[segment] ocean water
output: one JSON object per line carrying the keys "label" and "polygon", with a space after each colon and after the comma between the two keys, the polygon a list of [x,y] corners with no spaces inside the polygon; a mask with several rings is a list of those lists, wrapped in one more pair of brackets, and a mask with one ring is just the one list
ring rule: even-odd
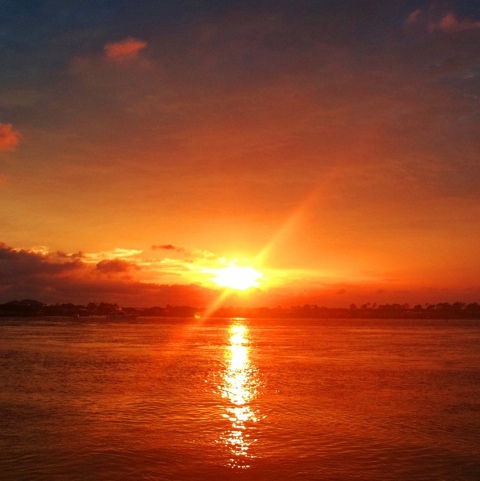
{"label": "ocean water", "polygon": [[88,317],[80,322],[69,319],[0,319],[0,481],[7,481],[276,480],[382,480],[480,481],[480,321],[372,320],[254,320],[242,319],[204,320],[142,319],[126,324]]}

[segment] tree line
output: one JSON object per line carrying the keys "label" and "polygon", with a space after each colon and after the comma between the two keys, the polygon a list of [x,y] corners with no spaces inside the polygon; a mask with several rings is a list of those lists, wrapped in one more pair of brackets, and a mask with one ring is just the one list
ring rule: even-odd
{"label": "tree line", "polygon": [[[381,319],[391,318],[406,319],[480,319],[480,305],[476,302],[472,303],[456,302],[452,303],[445,302],[434,304],[419,304],[412,306],[408,304],[384,304],[368,303],[360,305],[352,304],[347,308],[336,308],[321,306],[314,304],[295,305],[288,307],[257,307],[253,308],[221,307],[212,314],[213,317],[283,318],[336,318]],[[59,303],[48,305],[39,301],[26,299],[19,301],[11,301],[0,305],[0,316],[73,316],[77,317],[100,316],[107,316],[120,309],[119,304],[102,302],[98,303],[91,302],[85,305],[69,303]],[[167,305],[163,307],[155,306],[146,308],[126,307],[121,308],[125,313],[140,316],[173,317],[185,318],[202,316],[207,309],[183,305],[175,306]]]}

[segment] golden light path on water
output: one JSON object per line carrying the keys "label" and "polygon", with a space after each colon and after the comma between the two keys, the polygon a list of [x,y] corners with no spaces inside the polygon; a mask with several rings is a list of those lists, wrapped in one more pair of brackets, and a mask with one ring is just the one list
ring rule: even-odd
{"label": "golden light path on water", "polygon": [[250,405],[257,395],[258,387],[258,381],[255,367],[251,363],[249,357],[249,343],[247,327],[238,320],[229,329],[229,344],[225,350],[225,369],[222,376],[222,382],[220,389],[222,397],[227,401],[223,417],[229,421],[230,426],[220,437],[220,441],[230,453],[229,466],[235,468],[246,469],[250,467],[250,460],[255,457],[251,449],[256,440],[252,435],[251,431],[252,424],[257,422],[259,418]]}

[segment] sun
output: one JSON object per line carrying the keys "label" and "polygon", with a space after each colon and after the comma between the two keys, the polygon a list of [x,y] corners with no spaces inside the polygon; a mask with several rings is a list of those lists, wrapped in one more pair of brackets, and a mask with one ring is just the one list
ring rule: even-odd
{"label": "sun", "polygon": [[264,277],[263,274],[253,267],[230,265],[226,267],[213,270],[211,271],[216,275],[211,280],[218,286],[242,291],[254,287],[258,287],[260,284],[260,280]]}

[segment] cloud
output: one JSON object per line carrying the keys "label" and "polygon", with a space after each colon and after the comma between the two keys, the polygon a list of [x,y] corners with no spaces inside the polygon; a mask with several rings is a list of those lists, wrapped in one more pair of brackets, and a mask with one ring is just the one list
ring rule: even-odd
{"label": "cloud", "polygon": [[182,248],[177,247],[171,244],[166,244],[162,245],[154,245],[151,247],[153,251],[154,250],[172,250],[178,252],[184,252],[186,251]]}
{"label": "cloud", "polygon": [[84,264],[76,258],[71,258],[67,256],[65,260],[33,250],[11,248],[0,242],[0,290],[6,285],[29,278],[38,280],[44,276],[62,276],[66,274],[70,274],[83,268]]}
{"label": "cloud", "polygon": [[118,42],[107,43],[104,47],[105,54],[107,59],[111,61],[118,62],[130,61],[136,58],[141,50],[145,49],[147,45],[147,42],[130,37],[126,39]]}
{"label": "cloud", "polygon": [[422,28],[426,28],[427,32],[441,31],[449,33],[472,30],[480,28],[480,21],[476,21],[466,18],[459,20],[455,13],[450,11],[440,14],[433,9],[426,11],[418,9],[409,14],[406,21],[408,27],[418,26]]}
{"label": "cloud", "polygon": [[113,274],[126,273],[132,269],[140,270],[140,267],[134,263],[119,259],[115,259],[111,260],[103,260],[96,264],[96,270],[104,274]]}
{"label": "cloud", "polygon": [[135,261],[139,261],[142,251],[137,249],[116,248],[109,251],[104,251],[92,253],[81,254],[85,262],[91,264],[97,264],[101,261],[105,260],[120,259],[127,259],[132,262]]}
{"label": "cloud", "polygon": [[19,142],[20,134],[19,132],[14,130],[11,124],[6,124],[0,123],[0,151],[7,151],[14,150],[18,143]]}
{"label": "cloud", "polygon": [[438,22],[433,22],[429,24],[429,31],[440,30],[446,32],[455,32],[475,29],[480,28],[480,21],[474,21],[467,19],[460,20],[456,17],[454,13],[448,11]]}
{"label": "cloud", "polygon": [[422,11],[421,9],[418,9],[410,13],[407,19],[407,24],[410,25],[416,23]]}

